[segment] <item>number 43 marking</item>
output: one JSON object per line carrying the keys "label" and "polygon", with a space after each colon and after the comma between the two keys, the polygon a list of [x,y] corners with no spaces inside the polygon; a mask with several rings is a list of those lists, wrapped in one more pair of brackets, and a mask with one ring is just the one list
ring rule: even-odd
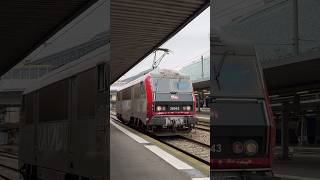
{"label": "number 43 marking", "polygon": [[215,153],[221,153],[222,151],[222,145],[220,144],[213,144],[211,148],[211,151]]}

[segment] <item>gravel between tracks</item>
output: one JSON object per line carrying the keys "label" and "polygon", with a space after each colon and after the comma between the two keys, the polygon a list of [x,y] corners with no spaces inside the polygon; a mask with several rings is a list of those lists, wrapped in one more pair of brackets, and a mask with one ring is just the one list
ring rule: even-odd
{"label": "gravel between tracks", "polygon": [[210,132],[208,131],[197,129],[193,129],[189,134],[183,135],[183,137],[191,139],[207,145],[210,145]]}
{"label": "gravel between tracks", "polygon": [[193,141],[192,141],[187,138],[176,136],[172,136],[174,137],[161,137],[160,139],[165,142],[175,147],[193,155],[199,158],[204,160],[209,163],[210,159],[210,148],[208,145]]}

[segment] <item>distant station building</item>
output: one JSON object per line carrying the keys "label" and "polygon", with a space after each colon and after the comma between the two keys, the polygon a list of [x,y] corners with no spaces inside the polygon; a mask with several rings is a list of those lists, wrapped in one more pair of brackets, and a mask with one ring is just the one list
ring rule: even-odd
{"label": "distant station building", "polygon": [[199,112],[209,112],[208,99],[209,101],[210,92],[210,88],[208,82],[210,79],[210,58],[209,56],[203,57],[205,56],[201,56],[201,58],[181,68],[180,71],[181,72],[190,76],[191,81],[192,81],[195,94],[197,100],[197,104],[196,104],[198,113]]}
{"label": "distant station building", "polygon": [[132,79],[128,79],[126,80],[121,80],[117,81],[110,86],[110,109],[111,111],[115,111],[116,107],[117,95],[118,88],[119,88],[131,80]]}
{"label": "distant station building", "polygon": [[21,97],[25,87],[29,84],[35,81],[42,76],[50,71],[50,67],[46,65],[29,65],[19,64],[13,68],[5,74],[0,78],[0,144],[16,144],[18,139],[17,138],[18,127],[20,116]]}

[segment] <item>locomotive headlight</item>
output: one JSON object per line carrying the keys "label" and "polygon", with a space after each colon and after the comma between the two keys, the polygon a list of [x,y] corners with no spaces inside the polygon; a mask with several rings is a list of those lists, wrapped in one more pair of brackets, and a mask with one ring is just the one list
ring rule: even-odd
{"label": "locomotive headlight", "polygon": [[232,148],[234,154],[239,154],[243,153],[244,149],[243,144],[241,142],[237,141],[233,143]]}
{"label": "locomotive headlight", "polygon": [[258,143],[254,140],[248,140],[246,141],[244,147],[245,145],[245,152],[248,156],[252,156],[256,154],[257,154],[258,150]]}
{"label": "locomotive headlight", "polygon": [[166,111],[166,106],[157,106],[156,109],[156,111]]}
{"label": "locomotive headlight", "polygon": [[161,111],[162,109],[162,107],[161,106],[157,106],[156,109],[157,111]]}
{"label": "locomotive headlight", "polygon": [[190,111],[191,110],[191,106],[183,106],[183,110],[186,111]]}

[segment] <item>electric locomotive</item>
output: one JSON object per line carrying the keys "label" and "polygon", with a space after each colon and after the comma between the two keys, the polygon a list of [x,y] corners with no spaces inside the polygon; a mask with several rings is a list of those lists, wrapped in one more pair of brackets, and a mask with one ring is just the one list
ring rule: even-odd
{"label": "electric locomotive", "polygon": [[213,70],[211,73],[212,94],[210,106],[211,106],[211,152],[210,156],[211,176],[214,179],[248,179],[267,178],[272,174],[272,159],[275,136],[275,130],[270,107],[260,65],[254,53],[231,50],[221,47],[216,47],[214,57],[215,61],[211,65]]}
{"label": "electric locomotive", "polygon": [[144,129],[156,135],[176,135],[190,132],[197,122],[195,115],[195,96],[194,96],[192,84],[189,77],[174,70],[156,69],[125,85],[117,93],[117,107],[116,109],[117,117],[125,123]]}

